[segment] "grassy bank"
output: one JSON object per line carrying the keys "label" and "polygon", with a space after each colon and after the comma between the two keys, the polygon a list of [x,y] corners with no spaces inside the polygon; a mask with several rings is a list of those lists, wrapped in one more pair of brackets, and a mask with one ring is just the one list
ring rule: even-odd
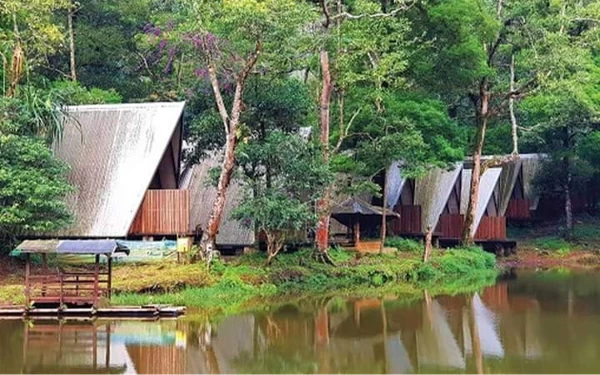
{"label": "grassy bank", "polygon": [[[123,264],[114,267],[113,280],[114,294],[112,300],[112,305],[135,305],[157,303],[182,305],[203,310],[212,314],[220,314],[264,307],[268,304],[312,296],[362,296],[401,295],[407,297],[420,296],[424,287],[432,294],[444,293],[448,294],[479,289],[494,282],[497,275],[495,257],[476,248],[434,251],[431,260],[423,264],[418,253],[413,251],[398,251],[391,254],[362,255],[344,250],[332,249],[330,253],[336,264],[335,268],[313,261],[309,249],[291,253],[281,253],[270,267],[265,267],[265,256],[261,253],[241,256],[226,262],[216,261],[208,273],[201,264],[180,265],[173,263],[147,264]],[[15,271],[11,276],[0,281],[0,304],[23,304],[23,274]]]}
{"label": "grassy bank", "polygon": [[227,263],[217,262],[209,273],[203,272],[198,265],[184,267],[194,267],[194,272],[203,284],[165,285],[157,283],[155,278],[151,289],[155,293],[145,293],[148,289],[139,287],[145,284],[140,277],[135,283],[139,286],[116,283],[117,293],[113,299],[113,304],[130,305],[153,303],[164,303],[184,305],[218,313],[226,313],[264,306],[265,300],[271,302],[309,296],[347,295],[352,296],[397,295],[410,296],[421,295],[423,287],[434,293],[454,293],[479,289],[494,282],[496,274],[494,255],[485,253],[477,248],[435,252],[429,262],[422,264],[418,254],[397,252],[392,254],[360,256],[343,250],[332,250],[331,254],[336,263],[335,268],[310,260],[310,249],[290,254],[281,254],[270,268],[264,266],[265,259],[263,254],[246,255]]}

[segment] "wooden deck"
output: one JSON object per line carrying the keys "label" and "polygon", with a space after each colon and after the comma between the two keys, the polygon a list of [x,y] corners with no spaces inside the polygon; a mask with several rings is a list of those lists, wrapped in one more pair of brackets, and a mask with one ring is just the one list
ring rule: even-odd
{"label": "wooden deck", "polygon": [[6,306],[0,307],[0,319],[20,319],[24,318],[31,319],[45,319],[58,318],[62,319],[121,318],[130,318],[141,319],[171,317],[178,317],[185,314],[187,308],[178,306],[158,305],[149,305],[145,306],[119,306],[103,308],[72,308],[68,307],[36,308],[28,308],[25,306]]}

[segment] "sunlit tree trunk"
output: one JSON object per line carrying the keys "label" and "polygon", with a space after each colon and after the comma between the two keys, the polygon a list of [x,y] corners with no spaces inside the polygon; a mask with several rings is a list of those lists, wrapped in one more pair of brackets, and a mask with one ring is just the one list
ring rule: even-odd
{"label": "sunlit tree trunk", "polygon": [[[330,72],[329,59],[328,52],[323,48],[320,53],[320,59],[322,74],[322,88],[320,98],[320,139],[322,147],[322,159],[325,164],[329,162],[329,140],[330,118],[330,103],[332,87]],[[323,256],[327,256],[329,244],[330,198],[330,189],[326,189],[323,197],[317,203],[317,210],[320,217],[316,233],[316,240],[318,252]]]}
{"label": "sunlit tree trunk", "polygon": [[481,160],[489,112],[488,113],[489,95],[482,87],[477,110],[476,108],[477,130],[474,144],[473,155],[473,167],[471,175],[469,198],[468,206],[465,218],[461,240],[462,245],[470,245],[474,243],[474,234],[473,229],[479,194],[480,179],[482,174]]}

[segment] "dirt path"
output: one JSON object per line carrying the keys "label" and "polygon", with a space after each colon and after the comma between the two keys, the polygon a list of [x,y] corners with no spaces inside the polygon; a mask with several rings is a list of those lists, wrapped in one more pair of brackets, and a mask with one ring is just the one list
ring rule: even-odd
{"label": "dirt path", "polygon": [[559,267],[582,268],[600,268],[600,251],[594,251],[580,250],[572,251],[565,255],[561,255],[548,251],[519,250],[517,255],[498,259],[498,265],[503,268],[546,268]]}

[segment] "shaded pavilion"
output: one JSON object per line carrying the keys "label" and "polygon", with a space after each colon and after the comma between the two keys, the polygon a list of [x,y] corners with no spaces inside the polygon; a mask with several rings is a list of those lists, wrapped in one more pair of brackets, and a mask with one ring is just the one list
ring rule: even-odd
{"label": "shaded pavilion", "polygon": [[[18,245],[12,255],[21,254],[25,255],[26,264],[25,277],[25,293],[27,306],[34,304],[56,305],[60,306],[64,304],[77,305],[89,305],[96,307],[101,297],[110,299],[112,283],[112,258],[118,253],[130,254],[128,248],[115,240],[27,240]],[[94,263],[77,270],[49,269],[47,258],[49,254],[91,255]],[[41,269],[32,270],[32,254],[41,255]],[[100,260],[101,255],[106,257],[106,262],[101,265]]]}
{"label": "shaded pavilion", "polygon": [[[374,228],[381,223],[381,219],[384,211],[381,207],[374,206],[359,198],[353,197],[347,199],[333,207],[331,211],[331,217],[335,219],[347,227],[351,236],[353,246],[357,248],[361,246],[360,232],[361,228],[369,227]],[[399,218],[398,214],[390,210],[385,210],[386,220],[389,221]]]}

